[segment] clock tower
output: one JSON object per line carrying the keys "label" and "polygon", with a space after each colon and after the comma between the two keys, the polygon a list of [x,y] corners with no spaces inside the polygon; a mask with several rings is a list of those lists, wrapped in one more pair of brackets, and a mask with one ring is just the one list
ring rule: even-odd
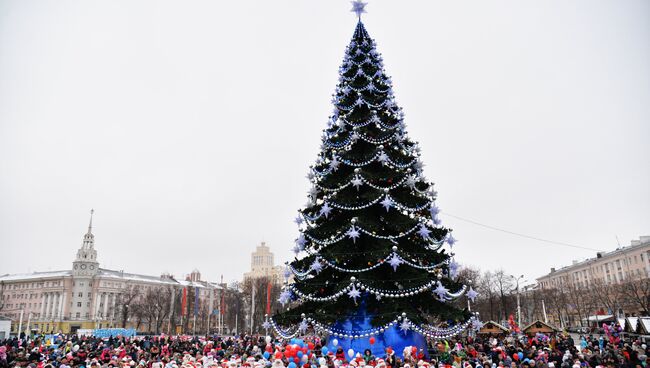
{"label": "clock tower", "polygon": [[70,298],[69,318],[72,320],[85,320],[94,317],[92,311],[91,307],[93,299],[93,289],[94,277],[99,273],[99,264],[97,260],[97,252],[94,247],[94,236],[92,232],[92,223],[94,210],[91,210],[90,220],[87,232],[84,236],[82,246],[78,249],[75,260],[73,262],[72,277],[72,288]]}
{"label": "clock tower", "polygon": [[97,253],[94,247],[94,236],[92,233],[92,217],[95,210],[91,210],[90,221],[87,232],[84,236],[82,246],[78,249],[76,257],[73,263],[73,277],[91,277],[97,274],[98,270]]}

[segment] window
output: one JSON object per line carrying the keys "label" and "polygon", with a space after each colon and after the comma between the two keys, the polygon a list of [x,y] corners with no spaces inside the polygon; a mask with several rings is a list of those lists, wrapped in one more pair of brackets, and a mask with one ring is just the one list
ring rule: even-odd
{"label": "window", "polygon": [[83,297],[83,293],[81,292],[79,292],[78,295],[78,297]]}
{"label": "window", "polygon": [[82,305],[82,303],[81,302],[77,302],[77,307],[81,307]]}
{"label": "window", "polygon": [[80,318],[80,312],[76,312],[75,316],[76,318]]}

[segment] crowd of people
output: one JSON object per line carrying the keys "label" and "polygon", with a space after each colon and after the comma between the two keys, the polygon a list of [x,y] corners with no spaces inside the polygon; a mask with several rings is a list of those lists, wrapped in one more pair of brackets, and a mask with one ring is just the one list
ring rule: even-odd
{"label": "crowd of people", "polygon": [[46,368],[103,368],[107,367],[132,368],[387,368],[426,368],[443,367],[466,368],[521,367],[566,368],[599,367],[650,367],[649,348],[639,341],[618,339],[615,343],[606,338],[593,336],[581,336],[577,342],[569,334],[559,334],[548,336],[539,334],[534,336],[484,336],[464,337],[431,343],[427,352],[409,347],[398,355],[391,347],[386,347],[382,355],[374,356],[369,349],[363,352],[346,352],[340,347],[323,346],[325,342],[316,337],[290,341],[274,340],[267,336],[231,336],[227,337],[207,336],[150,336],[98,338],[90,336],[58,335],[47,340],[42,336],[21,339],[13,338],[0,341],[0,368],[11,367]]}

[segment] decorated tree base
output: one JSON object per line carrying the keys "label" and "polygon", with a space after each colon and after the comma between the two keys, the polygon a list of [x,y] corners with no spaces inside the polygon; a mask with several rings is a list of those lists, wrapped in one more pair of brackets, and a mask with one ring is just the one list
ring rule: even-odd
{"label": "decorated tree base", "polygon": [[[406,347],[415,347],[418,351],[422,350],[428,358],[426,338],[421,334],[409,328],[403,327],[399,324],[394,324],[383,331],[370,336],[352,339],[353,338],[336,337],[336,335],[331,335],[328,340],[327,345],[329,351],[335,352],[341,346],[348,360],[351,358],[348,353],[351,348],[354,352],[354,354],[359,353],[363,354],[366,349],[370,349],[372,353],[375,357],[384,357],[386,354],[385,349],[390,346],[397,357],[403,358],[403,352]],[[335,331],[366,331],[375,330],[377,326],[372,325],[373,314],[367,311],[367,299],[363,298],[360,302],[357,310],[355,314],[342,321],[337,322],[332,326]]]}
{"label": "decorated tree base", "polygon": [[[374,336],[374,344],[370,344],[370,338],[354,339],[347,339],[330,336],[326,345],[330,351],[336,352],[337,348],[342,347],[349,361],[348,350],[352,349],[355,355],[359,353],[363,354],[366,349],[370,349],[373,355],[378,358],[383,358],[386,354],[385,347],[391,347],[397,357],[403,358],[403,352],[406,347],[416,347],[418,351],[422,350],[428,360],[427,342],[424,336],[414,331],[410,330],[404,332],[399,329],[399,326],[392,326],[383,332]],[[349,320],[337,325],[343,328],[347,329],[354,328],[364,329],[373,327],[369,323],[359,324],[358,321]],[[334,340],[337,340],[337,346],[334,345]]]}

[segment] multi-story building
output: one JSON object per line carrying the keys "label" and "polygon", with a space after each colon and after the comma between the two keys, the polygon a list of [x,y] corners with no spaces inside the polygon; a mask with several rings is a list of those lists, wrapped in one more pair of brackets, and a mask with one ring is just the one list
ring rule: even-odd
{"label": "multi-story building", "polygon": [[244,274],[244,282],[249,279],[268,278],[275,283],[280,284],[283,280],[283,268],[274,264],[274,255],[264,241],[261,243],[251,255],[251,270]]}
{"label": "multi-story building", "polygon": [[[67,270],[21,274],[8,274],[0,276],[0,315],[12,319],[12,331],[16,333],[21,320],[24,327],[41,332],[73,332],[79,329],[89,329],[107,327],[121,327],[121,308],[129,308],[128,304],[123,304],[124,295],[130,292],[135,295],[131,300],[143,297],[149,292],[168,289],[170,297],[170,308],[180,308],[174,299],[179,299],[183,289],[190,289],[191,295],[198,294],[196,298],[188,302],[193,303],[197,298],[205,310],[212,311],[221,296],[222,285],[200,280],[200,273],[196,270],[184,280],[176,280],[171,275],[153,276],[129,273],[101,268],[97,257],[92,230],[92,210],[91,217],[87,231],[72,263],[72,268]],[[134,327],[134,322],[129,322],[127,327]]]}
{"label": "multi-story building", "polygon": [[641,236],[639,240],[633,240],[630,246],[622,247],[610,252],[598,252],[595,257],[580,262],[574,261],[572,265],[557,269],[552,267],[550,273],[537,279],[538,285],[543,289],[554,288],[568,285],[569,283],[575,288],[586,288],[595,283],[616,284],[628,280],[636,280],[650,277],[650,236]]}
{"label": "multi-story building", "polygon": [[557,269],[551,267],[551,272],[537,279],[537,286],[534,291],[546,304],[548,315],[552,322],[560,326],[594,325],[603,320],[613,320],[617,317],[645,315],[650,314],[650,236],[642,236],[637,240],[633,240],[629,246],[621,247],[609,252],[598,252],[595,257],[580,261],[575,261],[570,265]]}

